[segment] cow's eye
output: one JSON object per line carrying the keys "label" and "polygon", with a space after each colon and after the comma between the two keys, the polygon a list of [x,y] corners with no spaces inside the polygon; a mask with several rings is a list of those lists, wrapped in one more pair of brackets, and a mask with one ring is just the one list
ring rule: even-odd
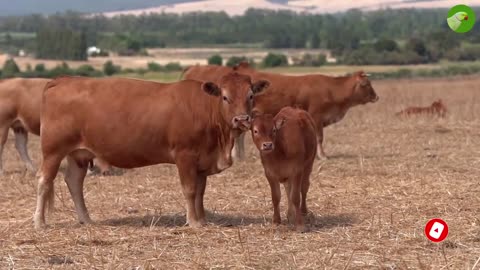
{"label": "cow's eye", "polygon": [[258,134],[258,130],[254,129],[254,134]]}
{"label": "cow's eye", "polygon": [[223,101],[224,101],[228,102],[228,98],[225,96],[223,96]]}
{"label": "cow's eye", "polygon": [[249,96],[249,99],[252,100],[253,98],[253,94]]}

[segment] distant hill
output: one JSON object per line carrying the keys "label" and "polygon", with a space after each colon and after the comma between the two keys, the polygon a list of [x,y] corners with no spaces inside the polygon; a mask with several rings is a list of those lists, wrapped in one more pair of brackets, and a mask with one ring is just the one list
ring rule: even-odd
{"label": "distant hill", "polygon": [[[318,13],[330,13],[344,11],[353,8],[364,10],[372,10],[384,8],[436,8],[440,7],[447,8],[454,5],[456,1],[444,0],[338,0],[333,1],[329,0],[83,0],[79,1],[67,0],[18,0],[10,1],[4,0],[0,2],[0,16],[17,15],[23,15],[35,13],[48,14],[70,10],[88,13],[102,13],[108,16],[112,16],[122,14],[128,14],[139,15],[145,13],[153,13],[164,12],[179,13],[205,11],[224,11],[231,15],[242,15],[247,8],[255,8],[275,10],[288,10],[297,12]],[[464,0],[465,3],[472,6],[480,6],[480,0]]]}

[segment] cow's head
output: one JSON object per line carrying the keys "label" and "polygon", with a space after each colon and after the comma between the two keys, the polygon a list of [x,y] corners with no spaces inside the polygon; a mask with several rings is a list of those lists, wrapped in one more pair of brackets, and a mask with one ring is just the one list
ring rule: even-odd
{"label": "cow's head", "polygon": [[284,118],[276,119],[270,114],[266,114],[262,115],[254,115],[251,127],[251,131],[252,137],[254,143],[261,153],[268,153],[274,150],[275,146],[275,141],[277,134],[278,130],[282,127],[286,120]]}
{"label": "cow's head", "polygon": [[222,77],[217,85],[211,82],[206,82],[202,84],[202,89],[209,94],[218,97],[221,103],[220,110],[224,120],[231,124],[232,128],[246,131],[250,128],[251,120],[251,111],[253,104],[253,100],[254,96],[260,93],[269,86],[269,82],[264,80],[260,80],[254,83],[251,82],[251,77],[233,72]]}
{"label": "cow's head", "polygon": [[362,71],[360,71],[355,73],[354,72],[353,79],[355,82],[353,96],[354,100],[360,103],[361,104],[365,104],[369,102],[375,102],[379,100],[378,96],[375,92],[368,77],[370,76]]}

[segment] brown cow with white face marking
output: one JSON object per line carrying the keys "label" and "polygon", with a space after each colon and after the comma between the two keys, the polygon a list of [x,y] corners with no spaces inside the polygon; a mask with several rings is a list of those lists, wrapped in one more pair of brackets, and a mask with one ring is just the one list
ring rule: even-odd
{"label": "brown cow with white face marking", "polygon": [[[262,79],[268,80],[271,85],[267,91],[255,98],[254,111],[262,113],[276,115],[284,106],[296,106],[310,113],[315,122],[317,130],[318,146],[317,154],[319,158],[326,158],[324,153],[322,144],[323,140],[323,128],[328,126],[341,120],[350,108],[355,106],[378,101],[379,98],[375,92],[368,77],[364,72],[360,71],[347,76],[338,77],[334,77],[316,74],[312,75],[292,76],[257,71],[244,62],[233,68],[233,69],[242,74],[249,75],[254,81]],[[189,79],[208,81],[215,81],[219,77],[226,73],[231,72],[232,68],[220,66],[198,66],[192,66],[185,71],[184,78]],[[235,156],[242,158],[244,155],[243,133],[235,142],[236,151]]]}
{"label": "brown cow with white face marking", "polygon": [[273,219],[273,224],[280,224],[281,220],[279,207],[281,195],[280,188],[280,182],[284,185],[286,194],[288,201],[288,219],[293,222],[294,221],[296,229],[301,232],[305,231],[304,217],[307,213],[306,198],[310,183],[310,176],[315,158],[317,146],[316,133],[315,125],[310,115],[305,111],[300,109],[289,107],[285,107],[274,117],[271,115],[262,115],[254,117],[251,128],[252,138],[259,151],[266,176],[271,188],[272,201],[274,210]]}
{"label": "brown cow with white face marking", "polygon": [[[40,115],[43,90],[50,79],[36,78],[12,78],[8,79],[0,80],[0,176],[3,172],[2,156],[4,147],[7,140],[9,128],[13,129],[15,136],[15,146],[22,160],[25,164],[27,169],[32,172],[37,171],[28,153],[27,147],[28,141],[28,134],[31,133],[38,136],[40,135]],[[109,165],[100,160],[96,160],[100,168],[101,174],[106,174],[110,169]]]}
{"label": "brown cow with white face marking", "polygon": [[94,79],[75,77],[59,78],[49,83],[44,91],[44,100],[41,117],[42,129],[41,145],[43,161],[39,174],[37,205],[34,217],[35,228],[45,227],[45,207],[53,203],[53,182],[62,159],[67,158],[68,165],[65,179],[73,199],[80,223],[87,223],[91,222],[84,200],[83,191],[83,184],[89,161],[95,157],[99,157],[115,167],[124,168],[133,168],[165,163],[176,164],[179,174],[184,195],[187,202],[187,223],[194,228],[205,224],[205,216],[203,202],[207,176],[221,172],[232,165],[231,152],[235,138],[250,127],[250,112],[254,95],[259,93],[268,86],[268,82],[263,80],[252,84],[249,76],[233,73],[223,76],[218,84],[188,80],[169,84],[122,78],[110,78]]}

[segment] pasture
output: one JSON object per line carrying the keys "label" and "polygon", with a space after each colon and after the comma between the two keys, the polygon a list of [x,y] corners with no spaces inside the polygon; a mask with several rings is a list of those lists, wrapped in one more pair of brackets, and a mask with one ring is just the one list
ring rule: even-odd
{"label": "pasture", "polygon": [[[48,216],[49,229],[38,232],[33,229],[32,217],[36,200],[36,178],[26,172],[13,146],[13,135],[9,139],[4,157],[6,174],[1,177],[0,211],[0,269],[31,269],[57,268],[76,269],[361,269],[467,269],[480,269],[480,186],[478,180],[480,173],[480,92],[480,76],[438,79],[373,81],[373,85],[380,97],[379,102],[353,108],[341,122],[325,129],[325,150],[329,160],[315,162],[307,202],[310,212],[307,223],[311,230],[304,234],[295,233],[282,216],[284,224],[278,227],[271,226],[272,209],[269,186],[264,176],[258,153],[247,135],[247,161],[237,162],[223,173],[209,177],[205,198],[208,226],[197,230],[183,226],[186,212],[175,165],[161,165],[125,171],[122,175],[88,177],[85,183],[86,204],[97,224],[89,226],[78,225],[71,198],[60,173],[56,181],[56,211]],[[436,98],[443,99],[449,111],[445,119],[422,117],[398,119],[394,113],[410,105],[428,105]],[[449,224],[449,235],[443,243],[435,244],[426,239],[423,231],[427,220],[438,217],[443,219]],[[40,161],[38,138],[31,136],[29,151],[38,165]],[[284,195],[280,206],[283,213],[286,209]]]}

